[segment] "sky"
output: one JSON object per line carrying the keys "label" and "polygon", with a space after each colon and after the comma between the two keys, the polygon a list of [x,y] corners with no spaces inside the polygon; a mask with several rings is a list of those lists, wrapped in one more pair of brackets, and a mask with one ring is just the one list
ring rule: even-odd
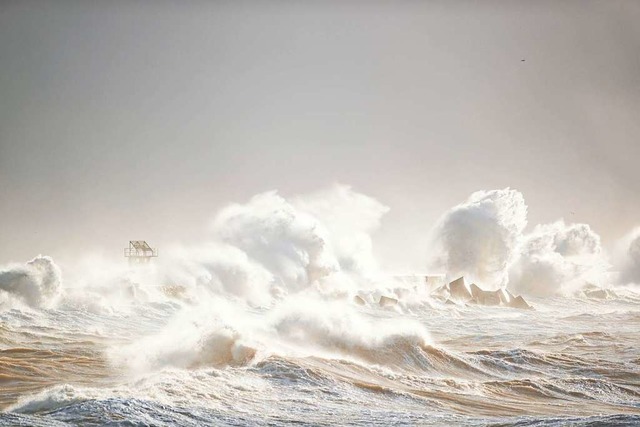
{"label": "sky", "polygon": [[1,1],[0,11],[0,264],[25,261],[41,253],[67,263],[91,253],[120,259],[128,240],[145,239],[158,248],[203,240],[214,213],[229,203],[246,201],[256,193],[274,189],[286,196],[308,193],[342,182],[390,207],[374,240],[376,255],[388,269],[419,268],[424,258],[427,232],[445,211],[477,190],[511,187],[523,192],[529,208],[529,226],[558,219],[589,223],[602,237],[606,248],[640,222],[640,4],[636,1],[284,1]]}

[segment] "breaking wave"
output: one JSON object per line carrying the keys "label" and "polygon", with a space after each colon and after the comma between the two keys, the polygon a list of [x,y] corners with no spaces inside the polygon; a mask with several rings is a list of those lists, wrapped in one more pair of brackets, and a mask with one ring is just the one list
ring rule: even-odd
{"label": "breaking wave", "polygon": [[44,256],[39,256],[22,265],[13,265],[0,270],[0,291],[4,291],[0,295],[7,299],[16,299],[32,307],[52,306],[59,295],[61,284],[61,273],[59,268],[50,257]]}
{"label": "breaking wave", "polygon": [[[242,424],[284,425],[295,422],[372,425],[432,423],[436,425],[506,423],[563,425],[567,423],[637,422],[640,411],[639,295],[633,286],[612,286],[636,283],[637,230],[624,239],[624,250],[610,258],[597,233],[587,225],[559,221],[535,226],[527,232],[527,208],[522,194],[511,189],[478,192],[443,215],[432,231],[431,265],[434,276],[393,277],[385,274],[373,255],[373,236],[388,208],[372,198],[340,185],[324,191],[288,199],[272,191],[226,207],[214,217],[207,240],[197,245],[167,248],[157,263],[131,268],[96,258],[63,275],[51,258],[40,256],[24,264],[5,266],[0,272],[0,376],[2,389],[0,424],[54,425],[120,422],[161,425]],[[510,304],[516,297],[507,290],[522,293],[533,306]],[[467,286],[463,278],[455,292],[448,282],[460,275],[480,286]],[[457,291],[469,298],[449,299]]]}

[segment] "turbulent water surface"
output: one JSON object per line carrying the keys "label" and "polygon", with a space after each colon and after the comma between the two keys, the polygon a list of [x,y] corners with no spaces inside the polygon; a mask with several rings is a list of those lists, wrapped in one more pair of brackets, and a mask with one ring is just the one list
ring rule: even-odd
{"label": "turbulent water surface", "polygon": [[[640,295],[632,283],[640,283],[640,228],[631,234],[617,270],[612,270],[598,235],[586,224],[555,223],[538,225],[526,233],[527,209],[521,193],[510,189],[476,192],[465,202],[449,210],[434,229],[433,268],[446,275],[384,275],[373,255],[371,234],[387,208],[374,199],[354,192],[348,187],[338,187],[315,196],[288,201],[274,192],[259,194],[245,204],[230,205],[215,216],[211,237],[201,244],[168,249],[157,262],[128,267],[98,259],[63,271],[49,256],[0,268],[0,422],[6,425],[283,425],[294,424],[323,425],[636,425],[640,424]],[[510,307],[527,307],[503,289],[525,296],[535,309]],[[455,279],[461,274],[481,287]]]}
{"label": "turbulent water surface", "polygon": [[318,425],[447,425],[456,424],[537,425],[598,424],[637,425],[640,419],[640,304],[635,294],[623,293],[613,300],[561,297],[533,300],[535,310],[441,304],[429,299],[413,304],[408,297],[396,307],[359,306],[347,300],[349,315],[330,314],[333,306],[321,306],[308,316],[296,301],[296,310],[274,307],[257,309],[220,299],[207,304],[167,297],[164,301],[133,302],[125,309],[98,312],[74,304],[53,309],[11,308],[0,313],[0,404],[3,410],[0,421],[4,425],[203,425],[283,425],[303,423]]}

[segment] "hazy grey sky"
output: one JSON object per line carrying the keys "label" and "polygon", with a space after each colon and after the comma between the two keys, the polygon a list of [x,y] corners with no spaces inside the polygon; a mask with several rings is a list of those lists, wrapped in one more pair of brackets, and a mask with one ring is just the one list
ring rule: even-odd
{"label": "hazy grey sky", "polygon": [[421,260],[425,233],[442,213],[477,189],[513,187],[523,192],[529,206],[530,224],[561,218],[590,223],[608,244],[640,222],[640,1],[229,1],[0,1],[0,8],[0,262],[23,261],[41,252],[64,260],[92,250],[119,257],[128,239],[145,238],[157,246],[200,239],[214,211],[231,201],[243,201],[258,192],[276,188],[285,195],[312,191],[339,181],[380,200],[391,208],[374,240],[377,251],[390,267]]}

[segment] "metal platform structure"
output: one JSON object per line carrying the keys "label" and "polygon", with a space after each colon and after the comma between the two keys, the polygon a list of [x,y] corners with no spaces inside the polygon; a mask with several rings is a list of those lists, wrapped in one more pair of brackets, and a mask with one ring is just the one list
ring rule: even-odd
{"label": "metal platform structure", "polygon": [[140,264],[149,263],[151,259],[158,256],[158,252],[156,248],[151,248],[147,242],[140,240],[139,240],[129,242],[129,247],[124,249],[124,256],[129,259],[130,264]]}

